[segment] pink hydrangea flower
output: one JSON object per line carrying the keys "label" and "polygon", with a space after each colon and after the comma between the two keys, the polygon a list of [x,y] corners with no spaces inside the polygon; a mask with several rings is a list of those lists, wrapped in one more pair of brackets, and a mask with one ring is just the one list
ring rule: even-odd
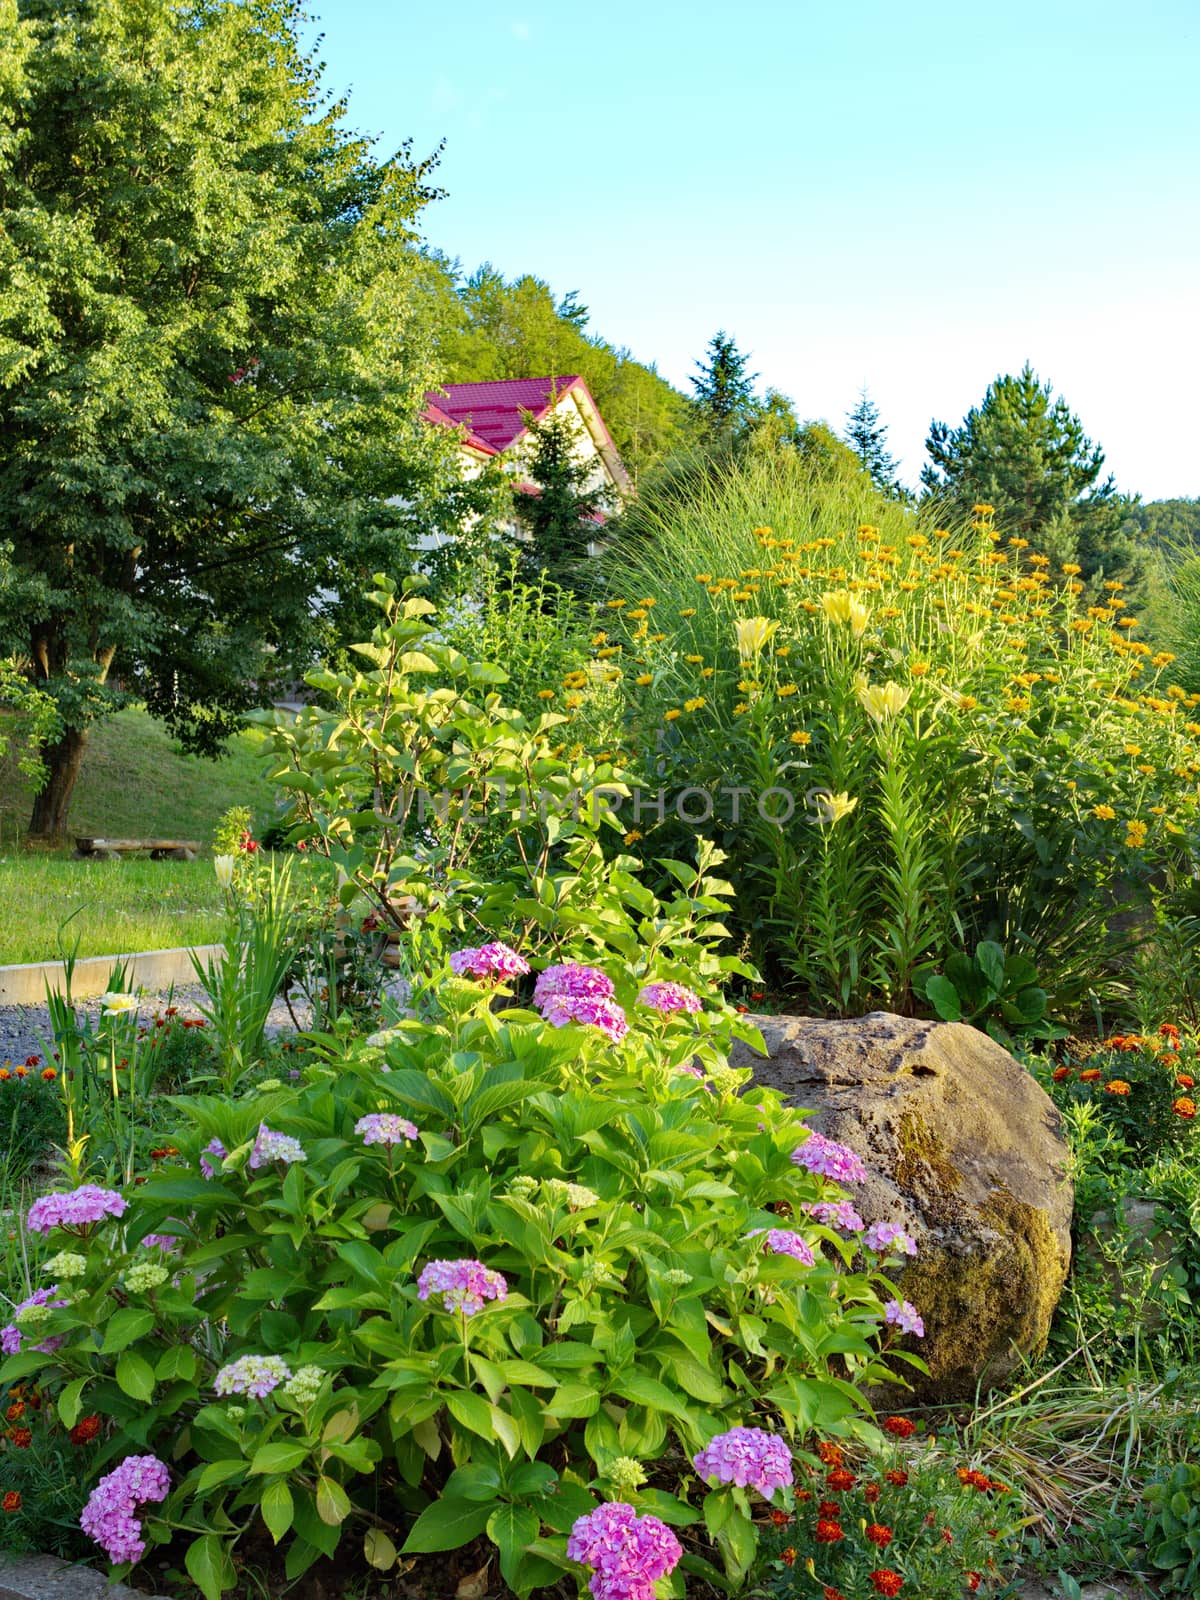
{"label": "pink hydrangea flower", "polygon": [[681,1012],[696,1013],[702,1011],[702,1000],[692,990],[680,984],[669,981],[659,981],[644,985],[637,997],[638,1003],[668,1015]]}
{"label": "pink hydrangea flower", "polygon": [[294,1373],[279,1356],[246,1355],[223,1367],[216,1375],[214,1382],[214,1392],[223,1397],[238,1393],[256,1399],[264,1398],[280,1385],[292,1379]]}
{"label": "pink hydrangea flower", "polygon": [[682,1547],[669,1527],[652,1515],[639,1516],[631,1505],[616,1502],[605,1504],[575,1520],[567,1545],[568,1558],[592,1569],[589,1589],[595,1600],[655,1600],[655,1581],[670,1574],[682,1556]]}
{"label": "pink hydrangea flower", "polygon": [[615,990],[612,982],[600,969],[578,963],[567,963],[548,967],[537,978],[534,991],[534,1005],[543,1010],[548,1001],[555,997],[612,999]]}
{"label": "pink hydrangea flower", "polygon": [[442,1295],[444,1308],[449,1312],[461,1310],[464,1316],[471,1316],[483,1309],[486,1300],[504,1300],[508,1292],[507,1281],[499,1272],[486,1268],[482,1262],[473,1259],[451,1260],[442,1259],[429,1262],[418,1277],[418,1299],[425,1301],[434,1293]]}
{"label": "pink hydrangea flower", "polygon": [[738,1426],[713,1438],[707,1447],[695,1457],[695,1468],[702,1478],[756,1489],[767,1499],[777,1488],[790,1486],[793,1481],[792,1458],[790,1450],[782,1438],[758,1428]]}
{"label": "pink hydrangea flower", "polygon": [[169,1491],[169,1473],[166,1465],[152,1455],[126,1457],[118,1467],[101,1479],[92,1492],[80,1518],[80,1526],[87,1535],[102,1548],[114,1564],[139,1561],[145,1551],[141,1524],[133,1514],[141,1503],[164,1501]]}
{"label": "pink hydrangea flower", "polygon": [[[199,1163],[203,1177],[210,1180],[215,1176],[218,1169],[214,1162],[223,1162],[227,1156],[228,1152],[218,1137],[214,1137],[200,1155]],[[209,1156],[214,1158],[213,1162],[209,1160]]]}
{"label": "pink hydrangea flower", "polygon": [[543,1006],[544,1019],[553,1026],[561,1027],[573,1022],[599,1028],[614,1045],[620,1042],[628,1031],[628,1023],[624,1012],[612,999],[573,995],[554,995]]}
{"label": "pink hydrangea flower", "polygon": [[[0,1353],[11,1355],[19,1353],[22,1347],[23,1330],[16,1325],[16,1319],[22,1311],[35,1306],[61,1307],[71,1304],[67,1298],[53,1298],[58,1294],[59,1284],[36,1290],[24,1300],[15,1306],[13,1311],[14,1321],[0,1330]],[[49,1353],[60,1347],[64,1340],[62,1336],[53,1336],[31,1347],[40,1352]]]}
{"label": "pink hydrangea flower", "polygon": [[925,1333],[923,1321],[912,1303],[906,1300],[902,1302],[893,1299],[886,1303],[884,1310],[886,1323],[896,1327],[903,1333],[923,1337]]}
{"label": "pink hydrangea flower", "polygon": [[806,1204],[803,1209],[819,1223],[840,1232],[849,1233],[861,1233],[867,1224],[850,1201],[819,1201]]}
{"label": "pink hydrangea flower", "polygon": [[772,1229],[765,1232],[765,1248],[768,1253],[789,1255],[806,1266],[813,1266],[815,1262],[813,1251],[801,1234],[790,1230]]}
{"label": "pink hydrangea flower", "polygon": [[838,1183],[858,1183],[866,1181],[867,1173],[865,1166],[858,1154],[847,1146],[827,1138],[815,1130],[811,1130],[806,1141],[792,1152],[791,1160],[814,1174],[827,1177]]}
{"label": "pink hydrangea flower", "polygon": [[355,1133],[361,1136],[365,1145],[380,1144],[391,1146],[406,1141],[414,1141],[418,1136],[418,1128],[409,1120],[390,1113],[376,1113],[361,1117],[355,1125]]}
{"label": "pink hydrangea flower", "polygon": [[482,981],[495,980],[526,975],[530,970],[528,962],[518,953],[503,943],[493,942],[477,947],[468,947],[450,954],[449,962],[451,969],[456,975],[472,977]]}
{"label": "pink hydrangea flower", "polygon": [[271,1130],[264,1124],[260,1124],[258,1135],[247,1164],[249,1169],[257,1169],[274,1162],[289,1164],[307,1161],[307,1156],[298,1140],[291,1136]]}
{"label": "pink hydrangea flower", "polygon": [[27,1215],[27,1226],[32,1231],[47,1235],[56,1227],[81,1233],[108,1216],[120,1217],[126,1209],[126,1201],[118,1192],[87,1184],[69,1192],[46,1195],[34,1201]]}
{"label": "pink hydrangea flower", "polygon": [[898,1224],[886,1222],[873,1223],[865,1234],[863,1240],[864,1247],[876,1253],[885,1254],[894,1251],[916,1257],[918,1249],[916,1241]]}

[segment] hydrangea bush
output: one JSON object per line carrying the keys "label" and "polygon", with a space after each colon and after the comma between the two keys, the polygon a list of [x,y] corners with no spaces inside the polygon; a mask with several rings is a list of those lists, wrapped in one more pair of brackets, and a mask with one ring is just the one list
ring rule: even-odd
{"label": "hydrangea bush", "polygon": [[735,1583],[751,1569],[763,1503],[784,1500],[806,1435],[873,1436],[861,1390],[909,1359],[888,1319],[900,1302],[884,1271],[905,1242],[877,1226],[869,1246],[845,1189],[861,1174],[849,1152],[808,1132],[800,1115],[723,1063],[735,1018],[704,990],[615,959],[608,968],[558,961],[525,998],[510,991],[515,962],[453,961],[413,1015],[374,1042],[330,1040],[297,1083],[242,1097],[178,1099],[180,1164],[118,1193],[94,1186],[37,1201],[29,1240],[53,1284],[15,1319],[0,1382],[34,1381],[65,1426],[102,1418],[97,1467],[107,1470],[81,1513],[84,1527],[119,1567],[182,1534],[188,1571],[209,1600],[238,1587],[241,1555],[264,1524],[293,1578],[351,1538],[384,1571],[403,1553],[453,1549],[484,1535],[496,1545],[505,1582],[520,1596],[573,1572],[599,1600],[641,1594],[716,1560]]}

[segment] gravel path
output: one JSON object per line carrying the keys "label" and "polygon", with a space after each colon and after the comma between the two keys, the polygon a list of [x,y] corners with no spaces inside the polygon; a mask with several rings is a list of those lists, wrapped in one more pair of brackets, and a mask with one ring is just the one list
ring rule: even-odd
{"label": "gravel path", "polygon": [[[31,1055],[44,1055],[51,1036],[49,1011],[47,1006],[0,1006],[0,1064],[21,1062]],[[201,1015],[199,1002],[204,998],[204,991],[198,986],[176,987],[171,993],[148,994],[143,998],[141,1012],[142,1018],[153,1017],[170,1005],[175,1006],[182,1017],[197,1017]],[[283,1000],[279,998],[273,1008],[266,1028],[269,1035],[295,1033],[295,1025]],[[90,1017],[94,1023],[100,1016],[101,996],[79,1000],[74,1007],[78,1015]],[[302,1027],[309,1022],[308,1007],[293,1001],[296,1016]]]}

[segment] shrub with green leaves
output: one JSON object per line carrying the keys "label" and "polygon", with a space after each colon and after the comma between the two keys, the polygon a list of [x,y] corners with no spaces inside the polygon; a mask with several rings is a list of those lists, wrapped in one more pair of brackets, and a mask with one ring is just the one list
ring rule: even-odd
{"label": "shrub with green leaves", "polygon": [[1200,1465],[1193,1462],[1178,1462],[1162,1480],[1149,1484],[1145,1491],[1145,1501],[1149,1513],[1144,1534],[1147,1550],[1154,1568],[1163,1575],[1168,1591],[1194,1595],[1200,1582]]}
{"label": "shrub with green leaves", "polygon": [[140,1508],[149,1545],[188,1533],[187,1570],[209,1598],[236,1587],[239,1550],[264,1523],[294,1577],[349,1538],[385,1571],[404,1552],[453,1549],[485,1533],[498,1548],[504,1581],[520,1595],[562,1577],[568,1529],[601,1500],[622,1497],[680,1529],[694,1570],[716,1560],[737,1581],[753,1563],[756,1530],[746,1507],[701,1484],[691,1460],[717,1433],[747,1422],[785,1434],[873,1438],[861,1387],[881,1381],[905,1352],[880,1360],[884,1300],[896,1296],[876,1254],[856,1268],[855,1247],[807,1209],[845,1193],[791,1159],[807,1134],[800,1116],[723,1064],[733,1028],[748,1031],[718,999],[672,1013],[638,1001],[645,989],[616,961],[607,979],[630,1024],[623,1038],[583,1021],[553,1025],[495,982],[442,972],[417,998],[418,1013],[376,1040],[328,1048],[297,1085],[240,1098],[179,1098],[176,1142],[192,1172],[160,1172],[109,1197],[43,1201],[29,1223],[48,1236],[40,1269],[50,1303],[18,1311],[6,1333],[0,1382],[34,1381],[68,1427],[87,1411],[105,1419],[98,1468],[149,1453],[171,1466],[167,1500]]}

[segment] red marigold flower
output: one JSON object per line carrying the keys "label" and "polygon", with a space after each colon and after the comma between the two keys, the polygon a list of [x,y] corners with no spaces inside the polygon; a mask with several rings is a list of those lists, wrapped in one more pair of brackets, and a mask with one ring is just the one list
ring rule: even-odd
{"label": "red marigold flower", "polygon": [[0,1082],[11,1078],[12,1074],[10,1069],[6,1067],[2,1067],[0,1070]]}
{"label": "red marigold flower", "polygon": [[878,1501],[881,1491],[879,1484],[869,1484],[863,1488],[863,1497],[866,1503],[873,1505]]}
{"label": "red marigold flower", "polygon": [[0,1502],[0,1508],[6,1513],[13,1513],[21,1510],[22,1500],[21,1493],[14,1491],[6,1492]]}
{"label": "red marigold flower", "polygon": [[31,1068],[38,1067],[41,1063],[41,1055],[33,1054],[26,1057],[24,1065]]}
{"label": "red marigold flower", "polygon": [[173,1156],[178,1155],[179,1151],[175,1146],[167,1145],[150,1150],[151,1159],[158,1160]]}
{"label": "red marigold flower", "polygon": [[845,1468],[839,1468],[827,1474],[825,1481],[827,1486],[836,1492],[843,1492],[853,1488],[856,1482],[855,1475]]}
{"label": "red marigold flower", "polygon": [[1093,1068],[1080,1072],[1080,1082],[1093,1082],[1098,1080],[1102,1075],[1100,1070]]}
{"label": "red marigold flower", "polygon": [[53,1081],[57,1078],[57,1073],[55,1069],[51,1067],[42,1068],[41,1076],[44,1081]]}
{"label": "red marigold flower", "polygon": [[1001,1494],[1007,1494],[1011,1492],[1010,1486],[997,1480],[991,1480],[989,1486],[992,1491]]}
{"label": "red marigold flower", "polygon": [[1175,1080],[1177,1086],[1184,1089],[1191,1089],[1195,1087],[1195,1079],[1191,1076],[1187,1074],[1178,1074]]}
{"label": "red marigold flower", "polygon": [[942,1541],[948,1546],[953,1544],[954,1540],[954,1535],[951,1529],[947,1528],[943,1528],[941,1532]]}
{"label": "red marigold flower", "polygon": [[32,1430],[26,1427],[12,1429],[9,1436],[15,1448],[22,1449],[27,1449],[31,1446],[33,1437]]}
{"label": "red marigold flower", "polygon": [[845,1535],[842,1528],[837,1522],[826,1519],[819,1519],[816,1525],[815,1536],[817,1543],[835,1543],[844,1539]]}
{"label": "red marigold flower", "polygon": [[1131,1085],[1125,1080],[1114,1079],[1108,1082],[1105,1086],[1105,1092],[1117,1096],[1128,1096],[1131,1091]]}
{"label": "red marigold flower", "polygon": [[845,1596],[838,1590],[830,1586],[824,1586],[822,1593],[822,1600],[845,1600]]}
{"label": "red marigold flower", "polygon": [[10,1404],[5,1413],[6,1420],[10,1422],[16,1422],[24,1415],[26,1408],[24,1400],[18,1400]]}
{"label": "red marigold flower", "polygon": [[969,1591],[973,1593],[978,1590],[982,1581],[982,1574],[976,1571],[969,1571],[964,1574]]}
{"label": "red marigold flower", "polygon": [[821,1500],[818,1507],[818,1517],[839,1520],[841,1512],[839,1503],[831,1500]]}
{"label": "red marigold flower", "polygon": [[23,1065],[19,1065],[14,1070],[14,1076],[18,1078],[23,1078],[28,1077],[29,1069]]}
{"label": "red marigold flower", "polygon": [[883,1429],[898,1438],[906,1439],[912,1436],[916,1431],[916,1424],[910,1419],[903,1417],[893,1416],[885,1419],[882,1425]]}
{"label": "red marigold flower", "polygon": [[818,1443],[817,1450],[819,1458],[823,1464],[831,1468],[841,1467],[844,1462],[844,1454],[840,1446],[832,1442],[824,1441]]}
{"label": "red marigold flower", "polygon": [[790,1513],[779,1509],[773,1509],[770,1514],[771,1521],[775,1526],[780,1527],[787,1525],[792,1520]]}
{"label": "red marigold flower", "polygon": [[904,1584],[903,1577],[892,1569],[885,1568],[872,1571],[869,1575],[870,1580],[873,1586],[879,1594],[890,1597],[898,1595]]}
{"label": "red marigold flower", "polygon": [[1164,1051],[1161,1056],[1162,1064],[1172,1067],[1178,1064],[1180,1058],[1178,1052],[1172,1051]]}
{"label": "red marigold flower", "polygon": [[1194,1100],[1185,1096],[1181,1096],[1174,1101],[1172,1108],[1177,1115],[1186,1120],[1193,1120],[1196,1115],[1196,1105]]}
{"label": "red marigold flower", "polygon": [[881,1550],[885,1549],[892,1542],[893,1536],[892,1529],[888,1526],[876,1523],[869,1523],[865,1529],[865,1536],[868,1541],[875,1545]]}
{"label": "red marigold flower", "polygon": [[69,1437],[72,1443],[79,1446],[91,1441],[99,1434],[101,1427],[101,1417],[97,1414],[91,1414],[84,1417],[69,1430]]}
{"label": "red marigold flower", "polygon": [[1160,1025],[1159,1032],[1161,1036],[1179,1038],[1179,1030],[1177,1026],[1168,1022]]}
{"label": "red marigold flower", "polygon": [[797,1552],[793,1546],[787,1546],[781,1553],[780,1558],[786,1567],[791,1567],[794,1563],[797,1556]]}
{"label": "red marigold flower", "polygon": [[812,1499],[812,1495],[811,1491],[798,1488],[794,1490],[794,1499],[799,1503],[804,1503]]}
{"label": "red marigold flower", "polygon": [[907,1485],[909,1478],[907,1471],[900,1469],[889,1469],[885,1475],[887,1482],[892,1485],[901,1487]]}
{"label": "red marigold flower", "polygon": [[1057,1083],[1062,1081],[1070,1076],[1072,1071],[1071,1067],[1067,1065],[1063,1065],[1056,1068],[1051,1074],[1052,1080]]}

